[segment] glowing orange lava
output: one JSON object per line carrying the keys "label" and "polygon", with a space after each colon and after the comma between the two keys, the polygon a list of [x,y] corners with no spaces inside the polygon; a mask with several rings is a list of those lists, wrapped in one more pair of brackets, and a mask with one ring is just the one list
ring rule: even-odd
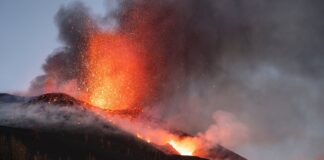
{"label": "glowing orange lava", "polygon": [[169,143],[174,149],[182,155],[185,155],[192,156],[195,151],[197,148],[197,143],[192,139],[185,139],[181,140],[177,140],[179,141],[174,140],[170,140]]}
{"label": "glowing orange lava", "polygon": [[[157,130],[156,134],[158,134],[154,136],[150,134],[146,134],[146,136],[142,136],[141,134],[137,133],[136,134],[137,138],[139,138],[146,141],[147,143],[151,143],[151,141],[155,144],[161,145],[165,145],[168,144],[172,146],[172,148],[176,150],[180,155],[193,156],[193,155],[197,156],[196,153],[196,151],[199,147],[201,143],[199,140],[194,137],[188,137],[182,138],[177,136],[177,135],[166,132],[158,132]],[[152,140],[149,138],[153,138]]]}
{"label": "glowing orange lava", "polygon": [[134,106],[146,92],[148,83],[145,72],[145,60],[139,53],[138,49],[126,36],[120,35],[115,35],[111,33],[99,32],[90,35],[86,57],[86,65],[87,69],[86,78],[87,94],[88,102],[103,109],[118,110],[128,109]]}

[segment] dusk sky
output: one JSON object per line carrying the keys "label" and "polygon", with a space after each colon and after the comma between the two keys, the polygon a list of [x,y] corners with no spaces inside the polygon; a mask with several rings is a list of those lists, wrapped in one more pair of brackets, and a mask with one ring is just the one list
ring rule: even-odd
{"label": "dusk sky", "polygon": [[[1,26],[0,33],[0,92],[10,92],[26,90],[33,78],[42,73],[41,67],[47,56],[53,52],[53,50],[61,45],[58,39],[58,30],[54,20],[54,17],[60,6],[75,2],[72,0],[57,0],[53,1],[33,0],[24,1],[10,0],[0,0],[0,22]],[[83,0],[86,6],[90,7],[94,14],[104,14],[107,7],[109,8],[113,6],[113,0],[107,1],[102,0],[90,1]]]}

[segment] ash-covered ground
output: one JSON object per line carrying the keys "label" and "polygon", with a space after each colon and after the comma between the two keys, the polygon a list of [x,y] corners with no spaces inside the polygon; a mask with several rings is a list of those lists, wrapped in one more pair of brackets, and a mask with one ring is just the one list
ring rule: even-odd
{"label": "ash-covered ground", "polygon": [[[149,143],[124,130],[104,119],[90,110],[88,105],[65,94],[57,93],[52,93],[33,97],[21,97],[8,94],[0,94],[0,114],[2,115],[0,119],[0,159],[19,159],[23,160],[32,159],[103,159],[129,160],[144,159],[152,160],[167,159],[200,160],[201,158],[190,156],[180,156],[178,152],[169,145],[161,146]],[[211,160],[244,160],[244,158],[216,144],[210,152]]]}

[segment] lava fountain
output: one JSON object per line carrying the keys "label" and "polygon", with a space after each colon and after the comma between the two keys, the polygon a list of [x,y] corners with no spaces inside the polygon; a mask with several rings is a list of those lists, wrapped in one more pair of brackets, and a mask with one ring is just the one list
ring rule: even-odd
{"label": "lava fountain", "polygon": [[139,101],[148,92],[149,80],[145,68],[145,58],[144,54],[140,52],[139,48],[134,44],[130,38],[124,35],[118,35],[107,32],[99,32],[92,33],[89,39],[87,53],[85,58],[86,60],[86,81],[88,102],[103,109],[118,110],[133,109],[140,109],[139,105],[140,105]]}

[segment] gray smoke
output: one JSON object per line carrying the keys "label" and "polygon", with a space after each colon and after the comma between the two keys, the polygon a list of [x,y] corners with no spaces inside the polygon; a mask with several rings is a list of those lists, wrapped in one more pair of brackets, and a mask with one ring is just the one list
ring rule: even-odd
{"label": "gray smoke", "polygon": [[[167,95],[171,95],[160,101],[157,113],[163,118],[169,120],[170,125],[182,128],[191,133],[199,132],[206,129],[212,122],[211,118],[213,113],[218,110],[225,110],[233,113],[250,128],[250,138],[248,142],[233,148],[240,153],[251,159],[316,159],[323,154],[324,129],[321,125],[324,121],[321,115],[323,111],[322,91],[323,65],[323,22],[319,20],[323,12],[323,2],[319,1],[248,1],[193,1],[137,1],[127,2],[121,12],[120,24],[122,31],[134,33],[152,53],[158,54],[160,61],[154,62],[157,71],[157,75],[167,79],[166,90]],[[138,13],[137,19],[132,19],[130,12]]]}
{"label": "gray smoke", "polygon": [[58,86],[62,85],[67,82],[73,80],[77,80],[78,87],[82,88],[84,79],[83,75],[85,64],[83,63],[85,51],[87,43],[88,33],[95,28],[94,22],[93,21],[88,10],[82,3],[77,2],[68,6],[64,6],[60,8],[55,17],[55,20],[59,30],[59,38],[63,44],[63,47],[55,49],[53,53],[47,58],[45,63],[43,67],[45,74],[39,76],[34,79],[30,87],[30,94],[39,94],[45,92],[44,87],[46,83],[50,83],[54,86]]}
{"label": "gray smoke", "polygon": [[[152,78],[159,84],[151,89],[156,92],[152,96],[150,111],[158,113],[158,117],[169,122],[171,126],[180,128],[193,134],[206,130],[213,123],[212,114],[217,111],[221,110],[233,113],[240,121],[248,126],[250,134],[249,140],[231,148],[249,159],[318,159],[324,155],[324,129],[323,104],[324,56],[324,22],[322,18],[324,11],[324,3],[320,0],[251,0],[247,1],[225,0],[185,0],[181,1],[167,0],[125,0],[120,2],[118,9],[101,19],[117,22],[115,32],[129,35],[151,55],[152,59],[149,69]],[[52,54],[47,60],[44,66],[45,75],[36,78],[31,88],[38,91],[43,86],[46,79],[54,75],[60,84],[76,78],[78,85],[82,88],[83,83],[82,70],[84,64],[82,59],[88,31],[97,29],[96,20],[82,4],[78,3],[60,9],[56,17],[61,39],[65,46]]]}
{"label": "gray smoke", "polygon": [[[208,50],[213,56],[213,69],[207,72],[214,75],[210,78],[205,78],[203,72],[193,72],[201,76],[188,83],[185,90],[179,91],[173,98],[169,99],[168,106],[173,109],[166,110],[166,117],[171,117],[170,124],[184,128],[188,131],[197,132],[210,125],[212,113],[217,110],[224,110],[233,113],[250,128],[250,138],[248,142],[237,146],[233,149],[250,159],[317,159],[323,155],[324,129],[322,125],[324,121],[323,114],[323,102],[321,98],[323,94],[323,63],[324,58],[323,51],[323,23],[320,18],[323,13],[323,2],[317,1],[287,1],[212,1],[202,12],[208,12],[208,8],[212,6],[214,15],[217,15],[217,22],[211,31],[204,29],[208,34],[202,37],[207,41],[215,43],[217,50]],[[213,22],[202,20],[205,18],[199,18],[200,24],[212,27]],[[204,55],[203,51],[195,51],[197,61],[202,60],[199,56]],[[214,35],[219,38],[213,40]],[[210,61],[203,61],[204,65]]]}

